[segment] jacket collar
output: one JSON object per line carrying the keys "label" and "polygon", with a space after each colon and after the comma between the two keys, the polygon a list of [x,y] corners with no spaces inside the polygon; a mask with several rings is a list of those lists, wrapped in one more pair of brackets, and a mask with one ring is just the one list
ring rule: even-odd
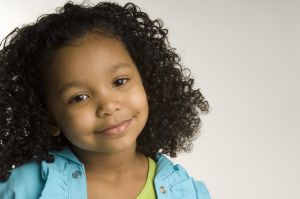
{"label": "jacket collar", "polygon": [[[74,163],[81,165],[82,165],[82,162],[77,158],[73,152],[70,147],[65,147],[61,150],[52,152],[50,153],[56,155],[73,162]],[[171,160],[168,159],[165,155],[161,153],[157,153],[156,157],[157,167],[157,172],[155,173],[159,174],[160,173],[167,168],[171,168],[174,164]]]}
{"label": "jacket collar", "polygon": [[160,174],[159,176],[161,176],[162,173],[166,173],[167,171],[167,173],[171,172],[169,170],[173,167],[174,163],[170,160],[163,154],[162,153],[158,153],[156,156],[157,164],[157,172],[156,170],[157,175]]}
{"label": "jacket collar", "polygon": [[[154,181],[156,193],[158,194],[158,198],[174,198],[174,197],[183,199],[187,198],[191,199],[192,198],[198,198],[196,193],[193,179],[189,177],[185,170],[179,165],[175,165],[172,161],[167,158],[167,156],[159,152],[156,156],[157,167],[156,173]],[[83,164],[79,160],[74,154],[70,148],[71,147],[66,147],[59,151],[53,151],[52,154],[53,154],[73,163],[74,163],[83,167]],[[67,185],[69,181],[61,176],[64,175],[58,175],[61,177],[53,176],[62,180],[61,184],[60,182],[55,184],[60,186],[54,190],[61,190],[64,195],[65,191],[69,189],[61,185]],[[48,172],[52,168],[47,168],[48,174],[51,175],[57,174],[57,172]],[[50,198],[46,193],[45,198]],[[166,192],[162,192],[162,188],[166,190]],[[47,190],[43,192],[48,193]],[[48,178],[50,178],[47,174]]]}
{"label": "jacket collar", "polygon": [[79,159],[78,159],[70,148],[71,147],[64,147],[62,150],[50,152],[50,153],[61,157],[68,160],[80,165],[82,165],[82,164]]}

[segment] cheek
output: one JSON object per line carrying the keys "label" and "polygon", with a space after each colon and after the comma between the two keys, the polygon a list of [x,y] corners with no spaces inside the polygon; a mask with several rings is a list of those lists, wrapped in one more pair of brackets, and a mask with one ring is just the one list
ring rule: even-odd
{"label": "cheek", "polygon": [[131,106],[135,108],[138,113],[143,114],[146,116],[148,115],[148,103],[146,94],[143,87],[141,86],[134,91],[129,94],[129,98]]}
{"label": "cheek", "polygon": [[61,113],[61,116],[64,116],[58,121],[62,121],[60,122],[60,126],[62,130],[65,134],[81,134],[84,132],[89,132],[93,129],[91,129],[93,126],[94,117],[91,113],[91,111],[84,110],[86,111],[80,110],[82,111],[70,111],[63,113]]}

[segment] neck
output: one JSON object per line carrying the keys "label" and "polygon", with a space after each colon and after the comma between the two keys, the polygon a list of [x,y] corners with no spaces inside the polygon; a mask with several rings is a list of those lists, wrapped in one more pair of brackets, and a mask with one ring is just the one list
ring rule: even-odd
{"label": "neck", "polygon": [[72,149],[80,161],[84,164],[86,171],[87,175],[92,175],[96,177],[106,178],[112,180],[118,180],[125,179],[140,167],[144,165],[147,160],[145,156],[135,151],[135,147],[122,151],[115,153],[104,153],[92,152],[73,147]]}

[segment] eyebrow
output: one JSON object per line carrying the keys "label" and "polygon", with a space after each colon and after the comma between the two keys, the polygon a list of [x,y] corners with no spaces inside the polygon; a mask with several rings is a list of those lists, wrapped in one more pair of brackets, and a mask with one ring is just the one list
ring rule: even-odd
{"label": "eyebrow", "polygon": [[[58,94],[61,94],[67,90],[73,87],[81,88],[83,86],[84,82],[84,80],[75,80],[77,81],[68,82],[64,84],[60,89],[59,87]],[[112,73],[121,69],[126,68],[130,68],[130,64],[124,63],[121,63],[114,65],[110,68],[110,72]]]}
{"label": "eyebrow", "polygon": [[126,63],[118,63],[120,64],[113,65],[110,70],[112,72],[114,72],[120,69],[125,68],[130,68],[130,64]]}
{"label": "eyebrow", "polygon": [[74,81],[66,83],[58,90],[58,94],[61,94],[67,90],[73,87],[81,88],[83,84],[84,81],[82,80],[76,80],[78,81]]}

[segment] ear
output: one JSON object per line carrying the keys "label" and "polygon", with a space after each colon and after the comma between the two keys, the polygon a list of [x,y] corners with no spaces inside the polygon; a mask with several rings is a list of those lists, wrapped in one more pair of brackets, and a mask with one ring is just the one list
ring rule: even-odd
{"label": "ear", "polygon": [[61,130],[57,124],[57,123],[54,118],[52,114],[49,112],[48,115],[48,120],[50,123],[51,127],[50,132],[52,136],[59,136],[61,134]]}
{"label": "ear", "polygon": [[58,136],[62,133],[61,132],[60,128],[59,128],[55,126],[52,130],[51,128],[51,132],[50,132],[52,136]]}

